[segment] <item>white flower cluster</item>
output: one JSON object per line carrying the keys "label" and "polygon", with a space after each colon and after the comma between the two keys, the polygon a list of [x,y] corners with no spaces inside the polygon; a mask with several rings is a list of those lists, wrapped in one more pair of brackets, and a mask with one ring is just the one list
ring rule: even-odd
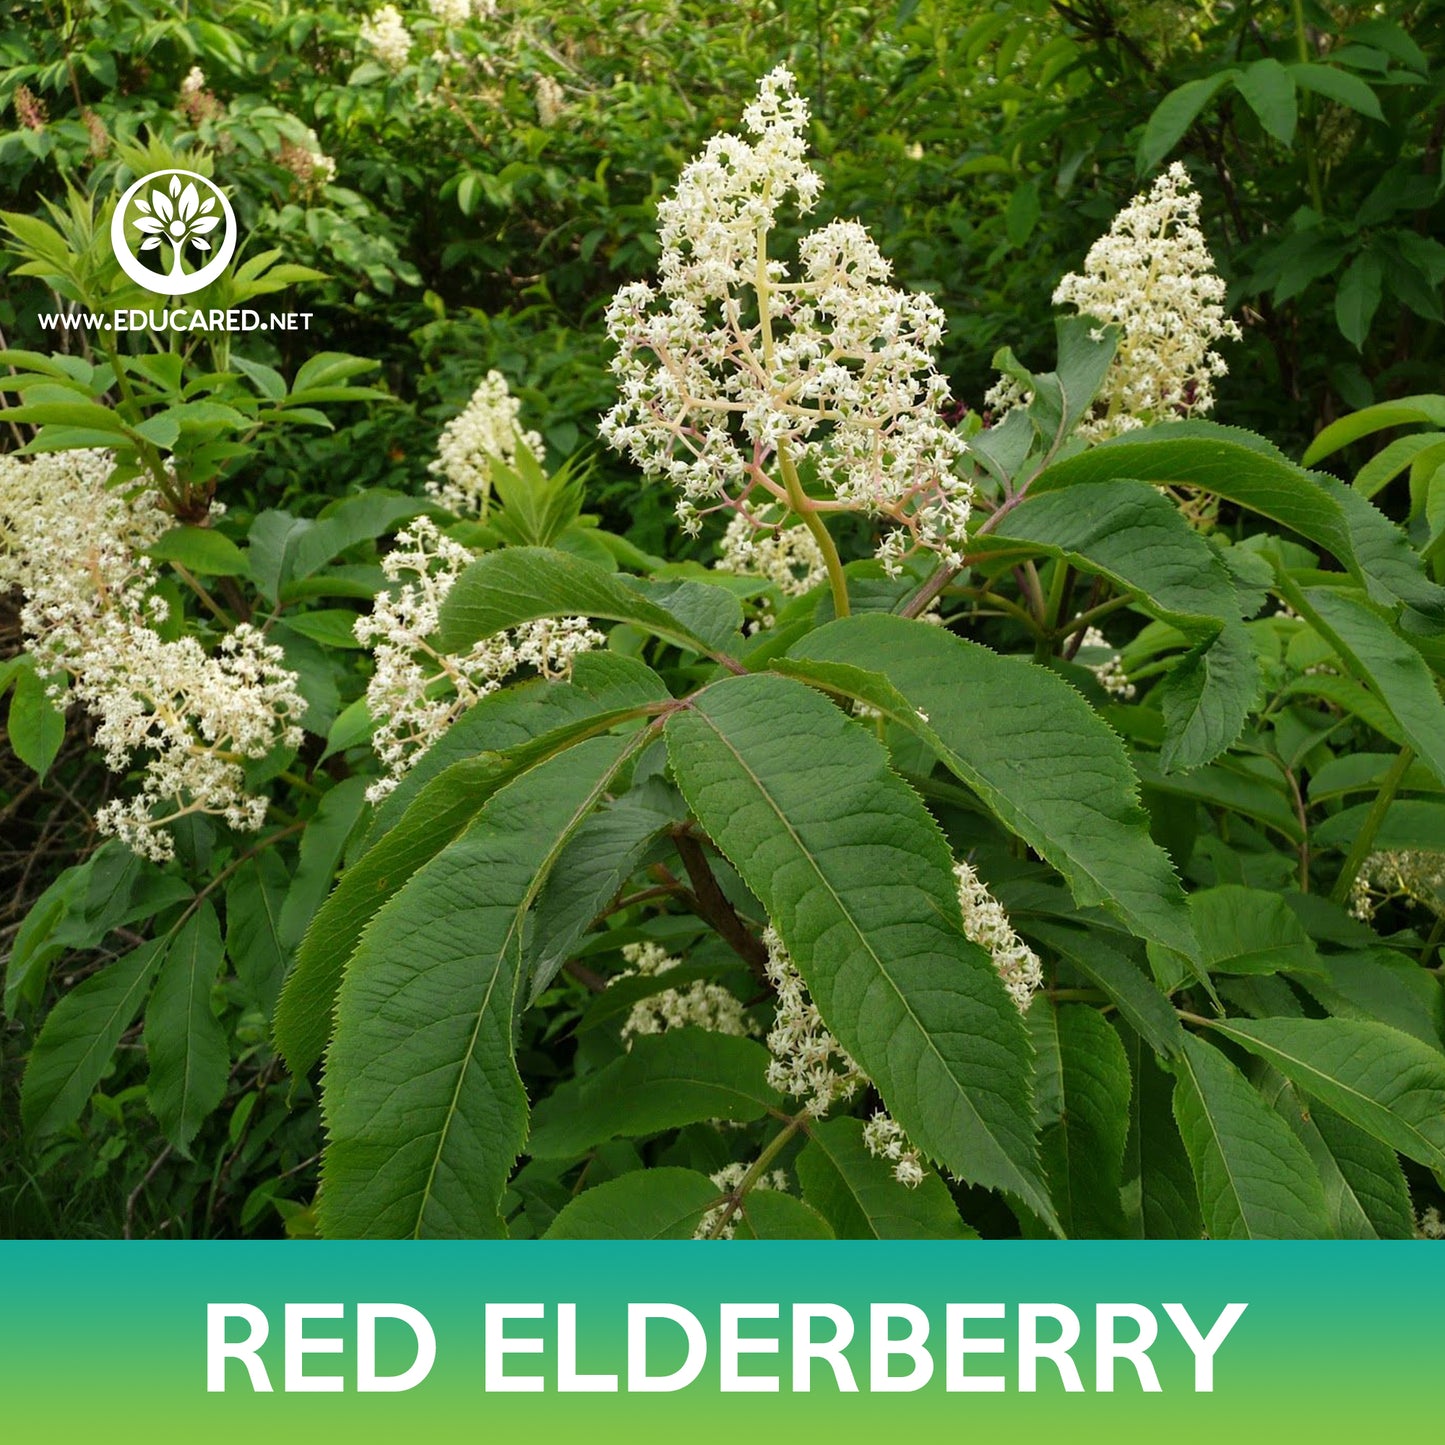
{"label": "white flower cluster", "polygon": [[370,615],[357,619],[355,635],[374,652],[374,672],[367,691],[367,707],[376,723],[372,746],[388,772],[367,791],[373,802],[385,796],[422,753],[460,715],[520,667],[529,666],[548,677],[567,677],[574,656],[606,642],[582,617],[541,619],[477,641],[465,654],[446,654],[432,645],[441,605],[460,573],[475,559],[470,550],[442,534],[428,518],[418,518],[397,535],[396,545],[381,563],[389,582],[402,584],[377,595]]}
{"label": "white flower cluster", "polygon": [[1091,626],[1086,628],[1080,646],[1080,652],[1111,652],[1110,656],[1096,664],[1087,664],[1106,693],[1121,700],[1130,701],[1136,696],[1136,686],[1129,681],[1123,665],[1121,653],[1111,650],[1108,640],[1098,628]]}
{"label": "white flower cluster", "polygon": [[545,448],[539,433],[518,427],[521,402],[511,394],[505,376],[493,369],[477,387],[465,409],[445,425],[438,442],[438,456],[428,467],[431,476],[426,485],[428,493],[444,507],[460,516],[485,515],[491,491],[491,462],[496,459],[509,466],[515,462],[519,441],[541,462],[545,459]]}
{"label": "white flower cluster", "polygon": [[1019,937],[1003,909],[968,862],[957,862],[954,867],[966,937],[990,953],[995,969],[1020,1013],[1026,1012],[1036,990],[1043,984],[1040,959]]}
{"label": "white flower cluster", "polygon": [[685,167],[676,190],[659,204],[660,285],[634,283],[620,290],[607,311],[621,398],[601,424],[604,437],[652,476],[669,480],[679,489],[678,516],[692,532],[707,509],[744,508],[753,492],[790,506],[801,493],[796,468],[807,462],[833,496],[808,504],[819,511],[858,511],[897,523],[878,553],[892,571],[910,543],[959,559],[973,491],[952,469],[965,443],[939,416],[949,397],[947,382],[933,369],[933,353],[943,334],[943,315],[931,298],[887,286],[890,266],[860,223],[839,220],[806,235],[799,246],[799,275],[768,255],[768,239],[781,205],[791,198],[806,213],[820,193],[822,182],[804,158],[808,110],[786,68],[765,77],[743,120],[752,138],[718,135]]}
{"label": "white flower cluster", "polygon": [[432,15],[444,25],[456,27],[466,24],[471,17],[473,8],[472,0],[428,0],[428,7]]}
{"label": "white flower cluster", "polygon": [[863,1136],[865,1145],[874,1156],[883,1158],[894,1164],[895,1179],[906,1187],[915,1188],[925,1177],[921,1153],[908,1139],[904,1130],[886,1111],[877,1110],[865,1124]]}
{"label": "white flower cluster", "polygon": [[362,24],[359,32],[361,41],[373,51],[378,61],[393,73],[401,71],[408,62],[412,44],[412,38],[395,6],[387,4],[372,13]]}
{"label": "white flower cluster", "polygon": [[1445,1222],[1438,1208],[1432,1206],[1425,1209],[1419,1219],[1415,1234],[1416,1238],[1428,1240],[1445,1240]]}
{"label": "white flower cluster", "polygon": [[[825,1026],[801,976],[776,930],[770,927],[763,934],[767,950],[766,973],[777,994],[774,1024],[765,1041],[773,1057],[766,1074],[767,1082],[780,1092],[803,1100],[803,1108],[812,1119],[822,1119],[836,1102],[848,1099],[871,1081]],[[902,1128],[883,1110],[876,1111],[864,1130],[864,1141],[872,1154],[893,1162],[895,1179],[907,1187],[914,1187],[924,1178],[920,1152],[910,1144]]]}
{"label": "white flower cluster", "polygon": [[816,1120],[824,1117],[835,1102],[851,1098],[868,1079],[823,1023],[802,978],[776,930],[770,927],[763,934],[767,951],[766,974],[777,995],[774,1022],[765,1042],[774,1057],[767,1070],[767,1083],[781,1093],[803,1100],[807,1113]]}
{"label": "white flower cluster", "polygon": [[539,124],[545,128],[552,128],[561,117],[566,108],[566,94],[560,83],[555,78],[543,73],[536,78],[534,95]]}
{"label": "white flower cluster", "polygon": [[778,588],[785,597],[801,596],[825,582],[827,577],[825,561],[813,535],[803,525],[760,527],[742,513],[738,513],[730,521],[720,545],[720,557],[715,566],[716,570],[731,574],[761,576]]}
{"label": "white flower cluster", "polygon": [[1350,913],[1365,922],[1373,919],[1378,908],[1388,901],[1402,899],[1428,909],[1438,915],[1445,915],[1445,852],[1403,850],[1374,852],[1367,856],[1351,888]]}
{"label": "white flower cluster", "polygon": [[1146,193],[1135,197],[1088,252],[1083,274],[1066,274],[1053,295],[1054,304],[1073,304],[1081,314],[1120,327],[1119,347],[1103,384],[1103,412],[1080,427],[1084,434],[1099,440],[1153,422],[1209,412],[1214,404],[1212,381],[1228,372],[1224,360],[1210,348],[1218,339],[1240,339],[1239,326],[1224,313],[1225,282],[1216,274],[1206,240],[1198,225],[1200,200],[1183,165],[1175,162]]}
{"label": "white flower cluster", "polygon": [[54,692],[56,702],[78,701],[98,722],[95,739],[110,770],[125,773],[138,753],[146,756],[139,795],[107,804],[96,815],[97,825],[143,856],[162,862],[174,854],[165,825],[193,812],[219,815],[236,829],[255,830],[265,821],[266,799],[246,794],[243,761],[262,758],[278,746],[299,747],[301,733],[295,721],[306,708],[280,652],[247,624],[226,635],[213,656],[191,635],[165,641],[154,628],[165,619],[165,604],[150,594],[154,567],[144,553],[173,523],[147,491],[129,498],[107,485],[115,464],[107,452],[81,451],[23,459],[0,455],[0,587],[20,587],[25,595],[20,622],[38,669],[67,678]]}
{"label": "white flower cluster", "polygon": [[[730,1196],[741,1185],[751,1166],[741,1162],[733,1162],[709,1176],[712,1184]],[[694,1233],[693,1239],[704,1240],[713,1237],[713,1232],[731,1200],[725,1199],[703,1215]],[[785,1170],[776,1170],[759,1176],[749,1188],[757,1190],[787,1192],[789,1180]],[[730,1240],[735,1237],[735,1223],[737,1216],[736,1210],[733,1216],[717,1233],[716,1238]]]}
{"label": "white flower cluster", "polygon": [[[703,980],[695,980],[685,989],[669,989],[635,1002],[621,1030],[621,1038],[630,1050],[633,1036],[659,1034],[673,1028],[692,1027],[728,1035],[744,1036],[756,1033],[756,1026],[745,1016],[742,1003],[728,988]],[[680,962],[656,943],[642,942],[623,946],[623,958],[632,966],[609,981],[614,984],[629,976],[658,977],[678,966]]]}

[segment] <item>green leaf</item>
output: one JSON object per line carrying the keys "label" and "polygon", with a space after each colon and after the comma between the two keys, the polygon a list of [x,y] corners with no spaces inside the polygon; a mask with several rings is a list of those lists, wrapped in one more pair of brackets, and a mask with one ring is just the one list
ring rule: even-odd
{"label": "green leaf", "polygon": [[1328,1215],[1322,1185],[1307,1152],[1283,1121],[1221,1052],[1191,1035],[1176,1069],[1174,1112],[1194,1172],[1206,1232],[1213,1239],[1263,1238],[1268,1239],[1321,1238],[1328,1234]]}
{"label": "green leaf", "polygon": [[925,740],[998,819],[1062,874],[1080,906],[1101,904],[1138,934],[1190,956],[1196,948],[1182,891],[1164,852],[1149,837],[1147,816],[1138,803],[1138,783],[1120,739],[1061,677],[1020,659],[1006,658],[926,624],[894,616],[847,618],[818,629],[794,648],[790,670],[803,662],[821,683],[860,697]]}
{"label": "green leaf", "polygon": [[1445,590],[1428,581],[1403,533],[1364,498],[1328,474],[1304,471],[1262,439],[1242,431],[1199,421],[1180,421],[1137,430],[1101,444],[1048,468],[1031,486],[1030,495],[1125,477],[1145,482],[1198,487],[1276,521],[1331,552],[1368,589],[1373,599],[1387,606],[1401,600],[1427,617],[1445,621]]}
{"label": "green leaf", "polygon": [[1423,657],[1368,606],[1331,587],[1306,589],[1296,601],[1303,616],[1334,650],[1348,670],[1382,699],[1410,745],[1441,782],[1445,784],[1445,705]]}
{"label": "green leaf", "polygon": [[291,391],[293,396],[321,387],[335,386],[357,376],[376,370],[379,363],[373,360],[335,352],[319,352],[309,357],[299,368],[293,380]]}
{"label": "green leaf", "polygon": [[667,829],[683,822],[683,810],[675,792],[653,779],[621,796],[587,819],[571,841],[539,898],[529,954],[529,1002],[534,1002],[551,983],[589,927],[636,869],[650,844]]}
{"label": "green leaf", "polygon": [[706,1211],[720,1200],[721,1191],[705,1176],[689,1169],[662,1167],[633,1172],[586,1190],[561,1211],[545,1234],[544,1239],[691,1239]]}
{"label": "green leaf", "polygon": [[888,1161],[872,1155],[864,1145],[862,1120],[844,1117],[808,1125],[808,1143],[793,1166],[805,1201],[823,1216],[839,1239],[961,1239],[978,1237],[962,1220],[944,1181],[931,1171],[915,1189],[899,1184]]}
{"label": "green leaf", "polygon": [[761,1045],[749,1039],[686,1028],[636,1038],[630,1051],[595,1073],[565,1085],[537,1109],[527,1151],[534,1158],[572,1158],[614,1138],[638,1138],[708,1120],[751,1121],[784,1107],[784,1098],[764,1082],[770,1055]]}
{"label": "green leaf", "polygon": [[64,715],[47,696],[46,683],[30,665],[17,672],[8,715],[7,736],[15,756],[43,780],[63,744],[65,733]]}
{"label": "green leaf", "polygon": [[373,917],[420,869],[460,835],[497,791],[537,764],[636,715],[636,709],[591,714],[503,752],[488,752],[453,763],[420,790],[399,821],[343,872],[339,881],[309,923],[276,1011],[275,1039],[294,1075],[306,1074],[321,1056],[329,1036],[335,997],[345,968]]}
{"label": "green leaf", "polygon": [[1173,1083],[1139,1035],[1131,1029],[1120,1029],[1132,1078],[1128,1135],[1125,1150],[1121,1197],[1133,1237],[1155,1239],[1199,1239],[1203,1229],[1193,1171],[1171,1107]]}
{"label": "green leaf", "polygon": [[355,635],[355,625],[359,614],[352,609],[337,608],[295,613],[287,618],[287,626],[292,630],[328,648],[348,650],[360,650],[365,646]]}
{"label": "green leaf", "polygon": [[1377,97],[1369,85],[1357,76],[1330,65],[1303,62],[1298,62],[1287,66],[1288,71],[1298,89],[1309,91],[1346,106],[1372,119],[1382,121],[1384,117]]}
{"label": "green leaf", "polygon": [[[628,623],[689,650],[715,655],[741,626],[741,603],[725,590],[694,582],[671,584],[656,602],[648,594],[646,585],[566,553],[549,549],[514,547],[486,554],[465,570],[452,587],[441,609],[440,645],[449,652],[465,651],[480,639],[531,620],[564,615],[581,615]],[[701,601],[712,605],[713,615],[703,620],[695,604]]]}
{"label": "green leaf", "polygon": [[1226,751],[1240,736],[1259,688],[1259,670],[1251,637],[1243,625],[1230,621],[1212,641],[1198,645],[1180,660],[1154,691],[1152,698],[1162,710],[1166,731],[1160,759],[1164,772],[1187,771],[1207,764]]}
{"label": "green leaf", "polygon": [[768,1240],[831,1239],[837,1238],[830,1225],[817,1210],[792,1195],[776,1190],[754,1188],[748,1194],[736,1215],[735,1238]]}
{"label": "green leaf", "polygon": [[369,839],[372,843],[399,820],[421,790],[451,764],[484,751],[502,752],[553,729],[610,709],[626,709],[668,699],[668,690],[661,678],[641,661],[608,651],[584,652],[574,660],[570,681],[536,679],[508,686],[484,698],[468,710],[412,764],[393,791],[379,805]]}
{"label": "green leaf", "polygon": [[27,1129],[42,1136],[70,1126],[80,1115],[107,1066],[118,1042],[138,1013],[161,961],[162,940],[153,940],[139,946],[68,991],[53,1007],[30,1054],[21,1090],[21,1116]]}
{"label": "green leaf", "polygon": [[916,795],[889,770],[883,745],[813,690],[776,676],[752,675],[714,683],[668,720],[666,732],[675,778],[699,821],[768,911],[830,1030],[873,1080],[894,1115],[925,1154],[975,1182],[1012,1191],[1048,1222],[1053,1215],[1037,1165],[1028,1100],[1028,1043],[1022,1024],[985,952],[964,937],[948,846]]}
{"label": "green leaf", "polygon": [[1445,995],[1433,974],[1420,968],[1414,958],[1391,949],[1373,946],[1373,933],[1366,930],[1366,946],[1320,954],[1322,975],[1302,977],[1301,983],[1333,1016],[1384,1023],[1416,1037],[1435,1049],[1445,1047]]}
{"label": "green leaf", "polygon": [[149,555],[156,560],[178,563],[197,575],[230,576],[246,576],[248,568],[246,554],[228,538],[209,528],[182,526],[165,533],[149,550]]}
{"label": "green leaf", "polygon": [[1433,461],[1445,461],[1445,442],[1438,433],[1423,432],[1404,435],[1390,442],[1360,468],[1353,480],[1353,488],[1367,498],[1374,496],[1399,474],[1412,466],[1418,460],[1427,465]]}
{"label": "green leaf", "polygon": [[1346,1239],[1413,1238],[1415,1220],[1406,1183],[1394,1151],[1323,1105],[1307,1103],[1286,1078],[1272,1071],[1264,1092],[1309,1152],[1321,1178],[1330,1215],[1333,1236]]}
{"label": "green leaf", "polygon": [[527,1128],[527,1099],[513,1059],[512,1034],[522,972],[524,920],[558,855],[577,826],[607,792],[638,739],[598,738],[577,745],[521,775],[491,798],[468,830],[420,870],[376,915],[348,967],[336,1003],[337,1029],[326,1060],[323,1101],[328,1133],[320,1208],[321,1228],[328,1237],[488,1237],[504,1233],[498,1205]]}
{"label": "green leaf", "polygon": [[1153,614],[1187,631],[1214,633],[1224,620],[1238,617],[1238,595],[1229,572],[1217,551],[1184,519],[1176,505],[1153,488],[1126,481],[1103,481],[1030,496],[1006,515],[992,533],[992,546],[1008,541],[1025,541],[1053,556],[1062,557],[1087,573],[1103,576],[1139,600]]}
{"label": "green leaf", "polygon": [[1173,1006],[1138,965],[1112,947],[1100,930],[1072,928],[1031,919],[1018,921],[1026,936],[1056,951],[1091,982],[1109,994],[1121,1014],[1155,1051],[1169,1058],[1177,1055],[1183,1048],[1183,1030]]}
{"label": "green leaf", "polygon": [[1203,962],[1211,973],[1240,974],[1269,974],[1279,972],[1318,973],[1320,968],[1319,957],[1302,923],[1279,894],[1230,884],[1191,893],[1190,904]]}
{"label": "green leaf", "polygon": [[296,533],[288,558],[285,581],[292,582],[311,576],[327,563],[352,547],[394,531],[403,523],[435,508],[423,499],[373,489],[365,493],[330,504],[318,519],[305,525]]}
{"label": "green leaf", "polygon": [[114,445],[114,437],[127,435],[126,423],[111,408],[92,402],[55,400],[34,402],[7,408],[7,420],[43,426],[52,425],[81,428],[106,434]]}
{"label": "green leaf", "polygon": [[[1431,800],[1397,799],[1389,807],[1374,839],[1376,851],[1416,850],[1439,851],[1441,838],[1445,838],[1445,803]],[[1312,833],[1312,840],[1319,848],[1332,847],[1347,851],[1371,811],[1371,804],[1359,804],[1336,813],[1320,824]]]}
{"label": "green leaf", "polygon": [[1120,1198],[1131,1084],[1128,1062],[1118,1035],[1097,1010],[1085,1005],[1050,1006],[1048,999],[1037,999],[1029,1009],[1027,1020],[1036,1050],[1035,1111],[1040,1133],[1040,1150],[1058,1217],[1067,1235],[1073,1238],[1121,1238],[1127,1233]]}
{"label": "green leaf", "polygon": [[65,869],[32,905],[14,936],[7,965],[3,1008],[12,1018],[20,1002],[39,1003],[51,963],[70,949],[78,952],[98,949],[113,929],[151,916],[177,902],[192,898],[192,891],[181,878],[157,872],[120,843],[112,840],[99,847],[84,863]]}
{"label": "green leaf", "polygon": [[1314,439],[1304,456],[1304,465],[1310,466],[1357,440],[1380,431],[1401,425],[1422,424],[1445,429],[1445,395],[1422,394],[1385,402],[1364,408],[1339,419],[1323,429]]}
{"label": "green leaf", "polygon": [[1292,144],[1297,124],[1298,108],[1294,79],[1290,70],[1273,58],[1266,57],[1252,63],[1235,79],[1235,87],[1259,120],[1266,132],[1288,147]]}
{"label": "green leaf", "polygon": [[281,938],[286,947],[293,948],[299,944],[314,915],[329,892],[348,839],[356,827],[366,805],[365,795],[367,780],[362,777],[350,777],[339,782],[322,797],[301,838],[298,863],[282,909],[280,921]]}
{"label": "green leaf", "polygon": [[1335,299],[1335,314],[1340,333],[1358,349],[1362,350],[1381,299],[1383,275],[1383,268],[1379,257],[1374,252],[1366,251],[1356,256],[1341,278]]}
{"label": "green leaf", "polygon": [[1151,171],[1167,156],[1218,91],[1237,76],[1239,72],[1230,69],[1212,76],[1190,81],[1170,92],[1153,111],[1144,129],[1136,160],[1136,171],[1141,175]]}
{"label": "green leaf", "polygon": [[167,947],[146,1012],[144,1036],[150,1070],[148,1093],[150,1106],[172,1144],[184,1153],[203,1122],[224,1096],[231,1062],[227,1036],[213,1010],[211,996],[221,967],[223,949],[219,924],[213,906],[205,900],[181,927]]}
{"label": "green leaf", "polygon": [[1445,1170],[1445,1055],[1407,1034],[1383,1024],[1356,1020],[1270,1018],[1254,1020],[1214,1020],[1211,1025],[1226,1037],[1265,1060],[1304,1091],[1400,1153],[1435,1171]]}
{"label": "green leaf", "polygon": [[248,998],[269,1019],[281,987],[290,952],[281,939],[280,916],[291,874],[273,848],[243,863],[227,885],[225,951]]}

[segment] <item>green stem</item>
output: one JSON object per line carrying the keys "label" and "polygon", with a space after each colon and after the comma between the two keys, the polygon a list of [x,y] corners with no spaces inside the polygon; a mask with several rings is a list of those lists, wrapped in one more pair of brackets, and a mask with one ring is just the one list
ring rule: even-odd
{"label": "green stem", "polygon": [[1054,564],[1041,627],[1035,644],[1034,657],[1036,662],[1046,662],[1052,653],[1067,590],[1070,571],[1069,564],[1060,557]]}
{"label": "green stem", "polygon": [[1333,901],[1343,904],[1347,901],[1360,870],[1373,848],[1374,841],[1397,791],[1415,757],[1413,750],[1407,744],[1401,751],[1387,773],[1364,821],[1351,846],[1331,894]]}
{"label": "green stem", "polygon": [[[823,556],[833,597],[835,616],[841,618],[850,615],[846,581],[840,557],[826,526],[806,494],[786,445],[780,439],[777,449],[779,464],[790,505],[814,538]],[[757,300],[763,365],[771,380],[774,367],[774,348],[769,301],[771,289],[767,263],[767,227],[760,225],[756,233],[754,288]]]}
{"label": "green stem", "polygon": [[727,1205],[713,1225],[708,1237],[717,1240],[739,1208],[746,1196],[793,1137],[805,1126],[807,1115],[803,1113],[788,1119],[783,1129],[762,1151],[737,1186],[728,1197]]}
{"label": "green stem", "polygon": [[1429,967],[1432,952],[1441,942],[1445,935],[1445,913],[1436,916],[1436,921],[1420,955],[1420,965]]}
{"label": "green stem", "polygon": [[778,446],[779,463],[791,506],[815,539],[823,556],[834,604],[835,616],[840,618],[850,616],[846,578],[840,556],[826,525],[807,497],[785,444],[780,442]]}
{"label": "green stem", "polygon": [[190,570],[172,558],[171,564],[174,570],[189,589],[190,588],[214,617],[229,629],[234,628],[236,624],[235,619],[222,609],[209,592]]}

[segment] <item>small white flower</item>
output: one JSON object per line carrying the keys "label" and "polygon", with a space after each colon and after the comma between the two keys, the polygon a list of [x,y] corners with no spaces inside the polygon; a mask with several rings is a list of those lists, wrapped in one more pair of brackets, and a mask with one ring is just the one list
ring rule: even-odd
{"label": "small white flower", "polygon": [[545,448],[539,433],[518,427],[521,402],[511,394],[505,377],[494,369],[479,383],[465,409],[445,425],[438,442],[438,456],[428,467],[431,478],[426,485],[427,492],[444,507],[460,516],[485,516],[491,491],[491,464],[495,460],[510,466],[515,462],[519,443],[525,446],[540,463],[545,459]]}
{"label": "small white flower", "polygon": [[192,635],[166,641],[156,631],[168,609],[151,594],[155,567],[145,552],[173,523],[148,490],[128,497],[108,485],[115,459],[103,451],[75,451],[23,459],[0,454],[0,588],[19,587],[24,594],[21,627],[38,669],[67,679],[53,693],[57,703],[79,702],[97,721],[94,739],[111,771],[124,774],[141,760],[141,791],[134,797],[105,804],[95,815],[100,831],[118,836],[140,855],[162,862],[174,853],[165,825],[193,812],[217,815],[239,831],[259,828],[265,820],[267,799],[246,793],[243,763],[301,743],[298,720],[305,710],[294,673],[284,666],[282,651],[245,623],[224,637],[213,655]]}
{"label": "small white flower", "polygon": [[534,94],[539,123],[542,127],[551,128],[556,124],[566,107],[566,94],[561,84],[549,75],[543,74],[536,79]]}
{"label": "small white flower", "polygon": [[995,969],[1020,1013],[1026,1012],[1036,991],[1042,984],[1042,970],[1040,960],[1014,930],[1005,912],[969,863],[961,861],[954,865],[966,937],[990,953]]}
{"label": "small white flower", "polygon": [[408,62],[412,44],[412,38],[395,6],[387,4],[372,13],[360,26],[360,38],[375,54],[378,61],[394,73],[402,70]]}
{"label": "small white flower", "polygon": [[475,559],[470,550],[442,534],[430,519],[422,517],[397,534],[395,548],[382,560],[383,571],[395,587],[376,595],[371,615],[358,619],[354,630],[359,641],[373,649],[374,671],[367,690],[367,707],[376,724],[371,743],[387,772],[367,792],[373,802],[385,796],[416,760],[460,715],[519,668],[529,666],[547,677],[567,677],[574,656],[606,642],[582,617],[541,619],[478,641],[464,654],[445,654],[433,644],[441,606],[459,574]]}
{"label": "small white flower", "polygon": [[[691,1027],[733,1036],[750,1036],[758,1029],[745,1015],[742,1002],[727,987],[702,980],[694,980],[684,989],[668,989],[640,1000],[634,1005],[622,1027],[620,1036],[630,1051],[633,1036],[660,1034],[674,1028]],[[681,962],[654,942],[624,945],[621,953],[631,967],[610,980],[611,985],[632,976],[657,977],[677,967]]]}
{"label": "small white flower", "polygon": [[753,493],[787,506],[786,469],[807,464],[830,495],[826,505],[890,523],[877,554],[892,574],[911,547],[928,547],[959,563],[972,499],[971,485],[953,470],[965,443],[940,417],[949,389],[932,362],[944,330],[942,313],[930,297],[888,286],[891,267],[860,223],[839,219],[803,237],[795,268],[769,255],[768,238],[785,203],[810,211],[823,184],[806,160],[807,107],[786,68],[765,76],[743,119],[749,137],[715,135],[683,171],[676,189],[658,206],[660,285],[624,285],[608,308],[608,333],[619,350],[612,366],[622,394],[600,428],[608,443],[631,456],[646,474],[677,486],[679,519],[694,532],[704,511],[744,507]]}
{"label": "small white flower", "polygon": [[1425,908],[1439,915],[1445,915],[1445,852],[1414,850],[1373,851],[1364,861],[1352,885],[1350,908],[1352,914],[1363,921],[1371,920],[1380,906],[1389,901],[1399,899]]}
{"label": "small white flower", "polygon": [[[711,1183],[720,1190],[731,1194],[739,1188],[751,1167],[741,1161],[728,1164],[710,1176]],[[789,1181],[785,1170],[777,1170],[761,1174],[751,1186],[751,1190],[786,1192]],[[702,1240],[710,1238],[717,1223],[726,1210],[729,1201],[725,1200],[703,1215],[692,1238]],[[717,1233],[717,1239],[734,1239],[737,1211]]]}
{"label": "small white flower", "polygon": [[[1128,679],[1120,653],[1113,651],[1112,655],[1097,663],[1084,662],[1093,672],[1100,685],[1108,695],[1130,702],[1136,695],[1136,687]],[[1087,627],[1080,645],[1080,653],[1112,652],[1108,640],[1095,626]]]}

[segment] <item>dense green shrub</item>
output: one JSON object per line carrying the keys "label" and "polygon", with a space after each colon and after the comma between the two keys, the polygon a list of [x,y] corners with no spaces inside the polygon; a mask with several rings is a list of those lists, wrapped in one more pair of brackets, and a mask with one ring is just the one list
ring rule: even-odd
{"label": "dense green shrub", "polygon": [[[1029,4],[405,4],[394,22],[339,4],[10,5],[0,47],[6,435],[0,482],[8,764],[0,789],[12,884],[0,1052],[0,1221],[16,1233],[359,1234],[1406,1236],[1438,1219],[1445,1157],[1445,808],[1445,403],[1438,395],[1440,145],[1433,6]],[[305,308],[314,330],[241,336],[43,329],[39,314],[157,304],[119,273],[105,240],[117,197],[138,176],[177,169],[217,178],[237,209],[244,247],[204,305]],[[733,179],[686,170],[783,62],[812,110],[759,119],[769,136],[805,140],[823,191],[769,218],[765,253],[809,279],[759,288],[755,252],[698,229],[699,196],[782,199],[803,162],[734,155]]]}

